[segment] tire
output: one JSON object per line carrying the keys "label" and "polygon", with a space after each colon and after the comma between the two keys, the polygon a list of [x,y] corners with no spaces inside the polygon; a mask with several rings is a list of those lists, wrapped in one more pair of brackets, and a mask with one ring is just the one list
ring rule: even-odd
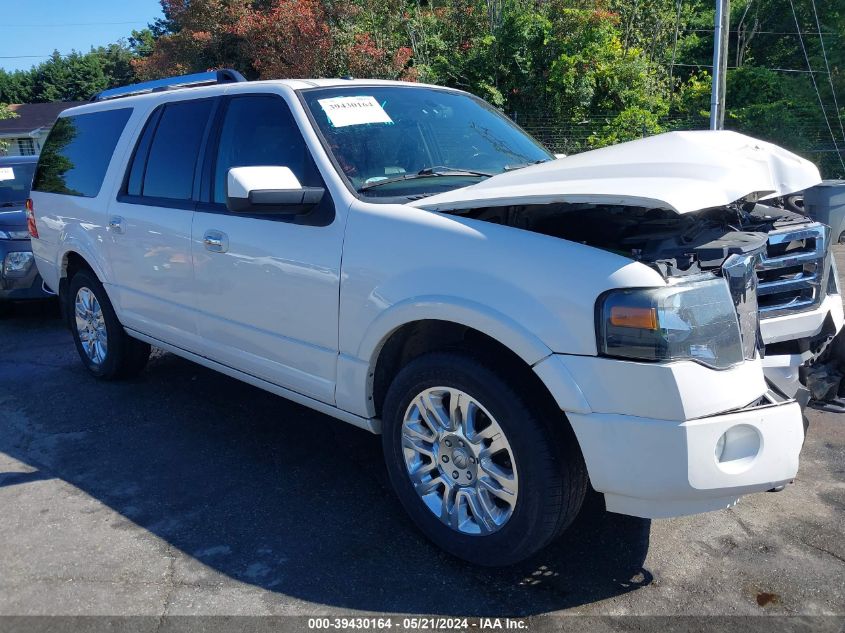
{"label": "tire", "polygon": [[[383,450],[391,484],[412,520],[431,541],[454,556],[481,566],[500,566],[520,562],[546,546],[572,523],[579,511],[589,484],[578,443],[560,411],[547,406],[543,397],[531,397],[532,389],[513,387],[520,382],[507,379],[477,359],[461,353],[437,352],[417,357],[397,374],[386,395],[383,413]],[[429,406],[421,408],[420,394],[425,394]],[[450,409],[464,412],[449,416]],[[450,424],[431,423],[438,419]],[[460,422],[464,417],[475,422]]]}
{"label": "tire", "polygon": [[83,363],[92,375],[103,380],[113,380],[135,376],[145,367],[151,351],[150,345],[129,336],[119,322],[103,286],[94,274],[87,270],[79,270],[71,279],[68,288],[66,311],[77,350]]}

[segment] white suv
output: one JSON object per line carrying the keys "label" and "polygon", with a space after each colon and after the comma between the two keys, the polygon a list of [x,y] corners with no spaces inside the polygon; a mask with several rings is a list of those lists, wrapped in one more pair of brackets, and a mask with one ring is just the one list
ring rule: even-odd
{"label": "white suv", "polygon": [[95,376],[108,379],[132,375],[144,366],[152,344],[375,433],[381,433],[389,476],[404,507],[425,534],[444,549],[477,564],[496,565],[519,561],[544,546],[573,522],[589,484],[605,495],[607,510],[644,517],[665,517],[729,507],[743,494],[780,487],[794,478],[804,435],[801,406],[765,381],[761,357],[755,269],[774,225],[800,221],[755,200],[802,189],[820,180],[815,166],[777,147],[728,132],[673,133],[557,160],[499,112],[470,94],[440,87],[385,81],[336,80],[245,82],[232,70],[117,88],[61,115],[42,151],[29,208],[36,262],[46,284],[60,293],[82,361]]}

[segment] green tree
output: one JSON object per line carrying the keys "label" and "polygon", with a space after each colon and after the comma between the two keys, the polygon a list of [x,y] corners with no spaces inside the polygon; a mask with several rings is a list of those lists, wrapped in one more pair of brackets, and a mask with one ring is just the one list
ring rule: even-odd
{"label": "green tree", "polygon": [[[3,120],[16,117],[17,116],[6,104],[0,103],[0,120]],[[0,138],[0,151],[5,151],[8,146],[8,141]]]}
{"label": "green tree", "polygon": [[0,102],[13,103],[25,103],[31,101],[32,87],[32,73],[25,71],[16,71],[10,72],[0,69]]}
{"label": "green tree", "polygon": [[139,54],[127,43],[122,41],[93,49],[86,53],[73,51],[68,55],[61,55],[57,50],[44,62],[27,71],[0,72],[0,101],[14,103],[86,100],[101,90],[134,82],[135,78],[132,62]]}

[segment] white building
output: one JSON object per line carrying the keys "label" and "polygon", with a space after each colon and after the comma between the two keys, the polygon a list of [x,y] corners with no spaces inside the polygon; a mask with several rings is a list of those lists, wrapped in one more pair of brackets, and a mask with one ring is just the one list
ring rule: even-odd
{"label": "white building", "polygon": [[0,120],[0,144],[6,147],[0,149],[0,156],[4,155],[8,156],[35,155],[39,154],[47,135],[58,116],[63,110],[81,104],[77,102],[52,102],[48,103],[22,104],[13,104],[8,107],[19,116],[15,118]]}

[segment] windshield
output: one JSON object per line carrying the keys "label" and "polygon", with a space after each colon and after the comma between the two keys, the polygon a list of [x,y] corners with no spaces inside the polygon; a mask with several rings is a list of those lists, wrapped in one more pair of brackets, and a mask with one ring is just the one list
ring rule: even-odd
{"label": "windshield", "polygon": [[29,196],[32,181],[35,168],[35,163],[22,163],[18,164],[8,164],[0,165],[0,207],[5,207],[22,205]]}
{"label": "windshield", "polygon": [[356,86],[302,91],[304,100],[326,141],[327,149],[354,188],[363,195],[373,197],[395,197],[428,195],[473,184],[493,175],[554,158],[545,149],[512,122],[486,103],[469,95],[431,88],[407,86]]}

